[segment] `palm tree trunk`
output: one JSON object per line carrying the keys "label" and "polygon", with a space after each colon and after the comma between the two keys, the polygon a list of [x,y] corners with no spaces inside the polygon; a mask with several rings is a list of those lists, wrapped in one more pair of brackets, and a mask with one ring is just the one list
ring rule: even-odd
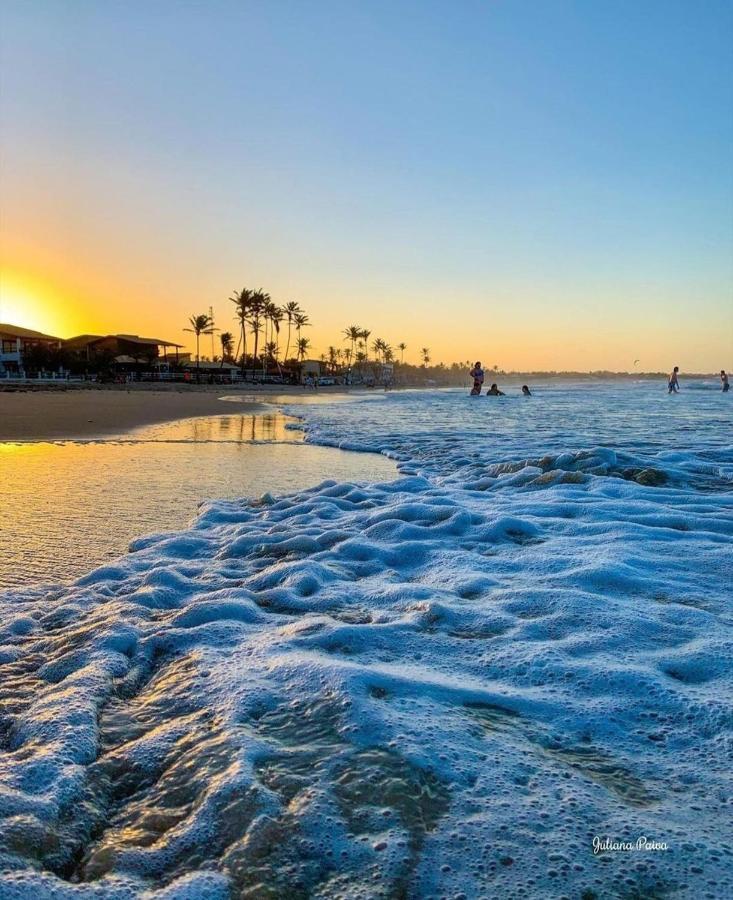
{"label": "palm tree trunk", "polygon": [[285,359],[284,361],[287,366],[288,355],[291,336],[291,320],[289,316],[288,321],[288,332],[286,346]]}
{"label": "palm tree trunk", "polygon": [[268,338],[268,330],[267,326],[268,320],[266,316],[264,319],[264,350],[262,364],[262,374],[263,382],[265,377],[266,371],[267,352]]}
{"label": "palm tree trunk", "polygon": [[236,362],[236,356],[239,355],[239,352],[241,348],[242,342],[241,332],[240,334],[234,358]]}
{"label": "palm tree trunk", "polygon": [[259,316],[253,321],[254,341],[254,351],[253,374],[254,378],[254,366],[256,365],[259,337]]}
{"label": "palm tree trunk", "polygon": [[246,363],[246,330],[244,318],[240,318],[240,333],[239,344],[237,350],[239,353],[240,348],[244,347],[241,360],[241,368],[242,380],[246,379],[245,367]]}
{"label": "palm tree trunk", "polygon": [[246,327],[247,323],[244,317],[242,320],[242,334],[243,352],[242,363],[243,375],[243,379],[246,380],[247,349],[247,336]]}

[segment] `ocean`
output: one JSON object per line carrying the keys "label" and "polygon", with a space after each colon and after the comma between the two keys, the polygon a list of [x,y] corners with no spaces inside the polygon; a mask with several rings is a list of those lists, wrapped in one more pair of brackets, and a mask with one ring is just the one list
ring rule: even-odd
{"label": "ocean", "polygon": [[733,404],[714,384],[694,383],[670,398],[663,383],[565,383],[532,385],[534,396],[525,399],[512,384],[504,397],[470,398],[462,391],[380,393],[352,403],[327,401],[284,408],[298,420],[308,444],[387,456],[399,471],[381,481],[346,480],[324,467],[319,482],[282,494],[263,489],[257,496],[206,501],[189,528],[136,537],[130,551],[68,584],[23,586],[0,593],[0,898],[452,898],[717,898],[733,896],[733,619],[731,605],[733,565]]}
{"label": "ocean", "polygon": [[195,516],[200,503],[207,498],[257,497],[266,492],[283,493],[310,486],[327,472],[338,479],[384,480],[395,476],[395,465],[382,456],[352,454],[317,445],[302,446],[303,433],[291,428],[293,420],[276,412],[255,415],[238,413],[234,402],[231,415],[207,416],[140,428],[123,435],[87,440],[0,442],[0,506],[7,512],[0,519],[0,589],[36,582],[67,582],[126,552],[131,541],[143,533],[184,528]]}

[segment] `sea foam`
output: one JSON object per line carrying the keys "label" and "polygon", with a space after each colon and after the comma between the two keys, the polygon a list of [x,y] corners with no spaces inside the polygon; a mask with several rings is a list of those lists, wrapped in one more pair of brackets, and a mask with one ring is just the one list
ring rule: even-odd
{"label": "sea foam", "polygon": [[[296,407],[309,442],[383,452],[399,462],[400,478],[379,484],[325,482],[286,496],[207,503],[191,530],[138,539],[129,555],[63,588],[32,587],[3,594],[0,649],[0,890],[2,898],[399,897],[720,897],[733,895],[731,844],[732,648],[730,591],[733,512],[730,402],[713,391],[669,398],[655,386],[538,389],[536,396],[469,399],[457,392],[381,394],[364,402]],[[593,839],[634,846],[641,836],[658,849],[593,851]]]}

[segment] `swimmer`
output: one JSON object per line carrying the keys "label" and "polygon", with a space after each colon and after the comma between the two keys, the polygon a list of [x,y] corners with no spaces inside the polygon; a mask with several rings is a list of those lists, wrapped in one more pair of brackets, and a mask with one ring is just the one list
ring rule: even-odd
{"label": "swimmer", "polygon": [[470,370],[469,374],[473,379],[473,386],[470,393],[471,396],[476,396],[480,395],[481,389],[484,382],[484,371],[479,360],[477,361],[472,370]]}
{"label": "swimmer", "polygon": [[729,381],[729,377],[725,371],[726,370],[721,370],[720,374],[721,384],[721,390],[724,392],[728,392],[730,388]]}
{"label": "swimmer", "polygon": [[521,389],[522,391],[523,396],[528,396],[526,397],[532,396],[531,392],[527,385],[523,385]]}
{"label": "swimmer", "polygon": [[678,376],[679,368],[678,366],[674,366],[673,370],[669,377],[668,384],[668,393],[670,394],[679,392],[679,387]]}
{"label": "swimmer", "polygon": [[505,396],[504,392],[499,390],[496,383],[493,383],[487,392],[486,396]]}

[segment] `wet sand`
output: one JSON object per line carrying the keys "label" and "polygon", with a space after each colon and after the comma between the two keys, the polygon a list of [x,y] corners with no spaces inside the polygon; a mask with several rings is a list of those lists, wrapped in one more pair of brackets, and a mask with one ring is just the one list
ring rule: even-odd
{"label": "wet sand", "polygon": [[[91,438],[107,435],[117,435],[137,427],[192,417],[233,413],[232,404],[224,402],[219,397],[232,393],[231,389],[221,385],[217,390],[102,390],[34,391],[0,392],[0,441],[34,441]],[[237,413],[251,413],[265,411],[267,407],[255,399],[243,396],[243,402],[237,405]]]}

